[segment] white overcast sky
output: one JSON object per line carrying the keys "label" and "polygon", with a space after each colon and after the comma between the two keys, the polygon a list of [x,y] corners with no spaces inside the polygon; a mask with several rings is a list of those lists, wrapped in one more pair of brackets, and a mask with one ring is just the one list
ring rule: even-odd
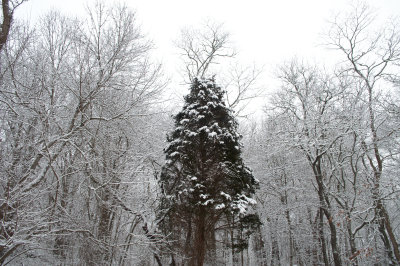
{"label": "white overcast sky", "polygon": [[[178,37],[182,27],[199,24],[206,19],[224,23],[226,30],[231,33],[232,40],[238,51],[239,59],[245,64],[254,63],[258,65],[264,65],[265,71],[262,83],[268,86],[272,84],[273,69],[279,64],[295,56],[314,62],[329,61],[329,53],[320,45],[322,41],[320,35],[327,26],[327,20],[338,12],[344,11],[349,8],[351,2],[346,0],[197,0],[127,0],[126,3],[135,10],[143,30],[153,41],[157,48],[156,55],[162,61],[168,75],[172,76],[175,82],[181,77],[177,77],[177,64],[179,57],[173,43]],[[81,16],[85,15],[84,0],[30,0],[23,4],[17,12],[18,17],[34,22],[36,18],[52,8],[59,10],[66,14]],[[366,2],[376,9],[378,18],[386,18],[390,16],[400,16],[400,0],[367,0]],[[113,4],[113,0],[105,1]]]}

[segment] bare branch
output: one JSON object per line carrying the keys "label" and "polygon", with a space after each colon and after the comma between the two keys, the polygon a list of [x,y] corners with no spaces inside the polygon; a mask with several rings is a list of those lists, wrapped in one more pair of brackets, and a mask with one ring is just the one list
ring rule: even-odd
{"label": "bare branch", "polygon": [[182,54],[187,76],[189,83],[196,77],[204,78],[204,77],[213,75],[213,73],[209,73],[211,70],[211,65],[219,64],[221,58],[230,58],[235,57],[236,53],[229,43],[229,33],[223,30],[223,25],[214,23],[207,21],[205,24],[203,29],[188,28],[182,29],[180,40],[176,42],[176,46],[178,47]]}

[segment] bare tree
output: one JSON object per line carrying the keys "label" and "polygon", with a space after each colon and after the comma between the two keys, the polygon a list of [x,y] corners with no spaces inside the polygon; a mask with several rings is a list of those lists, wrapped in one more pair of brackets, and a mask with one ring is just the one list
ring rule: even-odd
{"label": "bare tree", "polygon": [[[0,92],[1,121],[1,214],[2,220],[1,231],[0,262],[4,263],[18,256],[17,249],[22,252],[39,247],[55,249],[56,256],[65,259],[78,253],[85,263],[110,263],[124,254],[121,250],[115,251],[116,243],[132,244],[131,239],[126,243],[126,235],[120,235],[117,230],[121,228],[120,222],[130,225],[143,222],[145,216],[131,208],[132,205],[123,201],[135,182],[127,169],[129,165],[141,165],[144,169],[152,168],[145,155],[134,155],[135,139],[139,134],[134,135],[135,123],[151,113],[152,105],[157,100],[164,85],[160,78],[162,68],[149,60],[151,45],[142,35],[135,21],[135,14],[125,6],[117,5],[111,8],[101,3],[88,9],[89,17],[87,23],[65,17],[56,12],[52,12],[42,19],[34,38],[23,38],[23,34],[12,36],[12,41],[4,45],[3,76]],[[81,241],[82,247],[79,251],[68,249],[74,241]],[[144,176],[139,174],[133,178]]]}
{"label": "bare tree", "polygon": [[[284,120],[287,115],[290,123],[292,123],[290,132],[281,135],[287,137],[289,142],[292,142],[293,147],[297,147],[304,155],[308,162],[314,176],[315,186],[319,201],[319,212],[321,216],[320,228],[323,227],[322,215],[324,215],[329,226],[331,248],[335,265],[342,265],[342,261],[340,251],[338,230],[334,218],[335,207],[330,196],[329,176],[324,168],[324,159],[326,155],[337,142],[339,140],[345,136],[347,130],[344,125],[341,125],[336,113],[334,102],[339,101],[343,94],[343,88],[335,84],[330,77],[314,67],[293,61],[281,67],[280,78],[282,81],[282,88],[273,100],[273,108],[281,114]],[[329,264],[327,250],[322,246],[325,266]]]}
{"label": "bare tree", "polygon": [[365,152],[366,167],[373,173],[373,185],[372,190],[374,198],[374,205],[379,231],[388,256],[393,263],[400,263],[400,253],[396,236],[384,201],[382,184],[385,172],[385,150],[381,145],[382,141],[388,138],[382,130],[382,121],[379,116],[379,102],[380,86],[389,86],[385,83],[384,78],[394,75],[396,70],[393,69],[400,60],[400,33],[395,23],[389,23],[376,34],[371,34],[375,18],[373,12],[366,4],[355,6],[350,14],[346,14],[344,18],[338,17],[331,22],[331,29],[327,37],[327,41],[328,45],[340,51],[344,56],[343,71],[349,75],[357,77],[361,83],[366,95],[366,99],[368,111],[368,133],[371,137],[363,141]]}
{"label": "bare tree", "polygon": [[[224,29],[223,25],[208,21],[200,28],[186,28],[182,30],[180,38],[175,44],[181,52],[181,57],[183,61],[186,82],[190,84],[196,77],[201,78],[217,75],[226,89],[226,98],[228,106],[235,111],[235,116],[241,116],[248,105],[255,98],[260,97],[262,93],[262,89],[258,82],[263,69],[255,65],[249,66],[244,66],[236,62],[229,64],[222,59],[234,59],[237,54],[230,39],[230,34]],[[216,68],[216,65],[224,65],[226,70],[221,68]]]}
{"label": "bare tree", "polygon": [[234,57],[236,53],[230,44],[229,33],[225,31],[222,24],[218,24],[214,22],[207,21],[202,29],[190,28],[186,28],[182,30],[180,39],[177,43],[177,47],[180,49],[186,72],[189,84],[197,77],[202,79],[208,75],[214,75],[211,71],[211,66],[215,64],[220,64],[219,60],[223,58],[230,58]]}
{"label": "bare tree", "polygon": [[24,2],[28,1],[26,0],[2,0],[1,4],[2,8],[2,22],[0,25],[0,53],[3,48],[8,38],[12,24],[15,10]]}
{"label": "bare tree", "polygon": [[264,89],[259,83],[260,77],[263,73],[263,69],[256,66],[256,65],[244,67],[244,66],[235,63],[232,67],[228,68],[227,72],[222,75],[223,83],[226,89],[226,99],[228,106],[234,110],[236,116],[246,116],[243,112],[254,99],[261,97]]}

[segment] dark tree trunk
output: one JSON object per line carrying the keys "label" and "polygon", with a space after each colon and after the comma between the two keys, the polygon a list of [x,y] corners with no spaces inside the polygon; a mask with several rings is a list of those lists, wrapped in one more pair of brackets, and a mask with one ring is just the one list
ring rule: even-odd
{"label": "dark tree trunk", "polygon": [[[335,266],[341,266],[342,264],[339,252],[337,237],[337,233],[336,226],[334,223],[333,218],[330,211],[330,202],[327,195],[323,182],[323,176],[321,168],[321,156],[313,162],[312,166],[316,181],[318,186],[317,190],[318,190],[319,199],[320,203],[320,212],[324,212],[323,213],[327,219],[331,235],[331,247],[333,255],[334,263]],[[324,259],[325,265],[328,265],[326,260]],[[321,226],[321,219],[320,224]]]}
{"label": "dark tree trunk", "polygon": [[215,231],[214,226],[211,227],[207,229],[208,233],[207,231],[208,236],[207,239],[209,239],[209,243],[207,244],[209,253],[208,253],[206,262],[208,263],[206,264],[216,265],[217,263],[217,243]]}
{"label": "dark tree trunk", "polygon": [[[379,219],[378,221],[379,225],[379,230],[386,249],[387,254],[394,264],[400,264],[400,253],[398,243],[394,235],[389,216],[388,215],[386,209],[380,196],[380,186],[381,176],[383,169],[384,158],[381,156],[378,144],[379,139],[376,124],[375,116],[375,112],[373,108],[374,103],[373,94],[373,83],[372,86],[370,82],[356,67],[355,69],[361,78],[363,78],[367,86],[368,92],[368,108],[370,123],[370,129],[372,134],[373,156],[375,158],[375,162],[369,155],[368,158],[369,162],[374,174],[374,179],[375,185],[373,188],[373,196],[376,204],[375,207],[375,212]],[[395,258],[393,258],[393,250],[394,252]],[[388,233],[389,237],[385,234]]]}
{"label": "dark tree trunk", "polygon": [[188,219],[187,228],[186,239],[185,243],[184,252],[187,257],[190,257],[194,254],[191,254],[191,250],[192,236],[192,218],[191,215]]}
{"label": "dark tree trunk", "polygon": [[193,247],[192,256],[191,260],[190,265],[195,266],[201,266],[204,264],[206,249],[206,222],[205,211],[202,205],[199,209],[198,219],[196,220],[195,231],[194,243]]}
{"label": "dark tree trunk", "polygon": [[329,266],[329,259],[328,259],[326,243],[325,242],[324,231],[323,226],[324,228],[323,217],[323,212],[321,207],[318,212],[319,221],[318,228],[320,242],[322,251],[323,259],[325,266]]}
{"label": "dark tree trunk", "polygon": [[331,245],[334,261],[335,266],[339,266],[342,265],[338,247],[337,240],[337,233],[336,226],[333,221],[333,218],[329,211],[325,210],[324,211],[326,217],[327,217],[330,230],[331,234]]}
{"label": "dark tree trunk", "polygon": [[[375,209],[375,214],[378,218],[378,227],[381,237],[383,243],[385,247],[386,252],[393,265],[400,265],[400,257],[398,244],[394,235],[390,221],[390,219],[388,215],[385,207],[379,195],[379,181],[377,181],[375,191],[374,189],[373,196],[376,202]],[[380,177],[376,178],[379,179]],[[394,257],[393,255],[394,252]]]}
{"label": "dark tree trunk", "polygon": [[3,20],[1,25],[0,40],[0,51],[2,50],[4,46],[7,41],[9,33],[11,27],[12,17],[13,14],[11,9],[10,8],[9,4],[9,0],[2,0],[2,6]]}
{"label": "dark tree trunk", "polygon": [[312,257],[312,265],[316,266],[317,265],[319,264],[319,249],[316,247],[319,246],[320,240],[320,232],[318,220],[319,215],[319,211],[318,211],[314,220],[313,219],[310,208],[307,208],[309,218],[309,222],[311,226],[313,243],[315,243],[316,244],[309,246],[311,247],[307,250],[307,254],[311,259]]}

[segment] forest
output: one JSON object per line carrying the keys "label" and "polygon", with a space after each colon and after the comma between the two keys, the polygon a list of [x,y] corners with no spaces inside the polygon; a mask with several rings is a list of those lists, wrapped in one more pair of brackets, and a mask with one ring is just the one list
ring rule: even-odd
{"label": "forest", "polygon": [[[142,31],[135,12],[123,3],[96,2],[86,7],[87,15],[81,18],[68,16],[56,10],[46,13],[33,26],[14,17],[27,0],[1,0],[0,41],[0,265],[263,265],[336,265],[400,265],[400,20],[387,17],[384,23],[377,19],[377,12],[365,2],[360,2],[326,22],[326,30],[320,40],[327,50],[334,50],[338,56],[332,68],[300,58],[284,61],[278,66],[274,78],[279,85],[266,95],[264,87],[257,85],[263,68],[240,66],[222,72],[225,60],[238,56],[224,24],[208,21],[198,27],[185,28],[176,42],[186,91],[178,105],[170,96],[171,82],[153,52],[155,44]],[[256,105],[258,117],[249,117],[245,112]]]}

